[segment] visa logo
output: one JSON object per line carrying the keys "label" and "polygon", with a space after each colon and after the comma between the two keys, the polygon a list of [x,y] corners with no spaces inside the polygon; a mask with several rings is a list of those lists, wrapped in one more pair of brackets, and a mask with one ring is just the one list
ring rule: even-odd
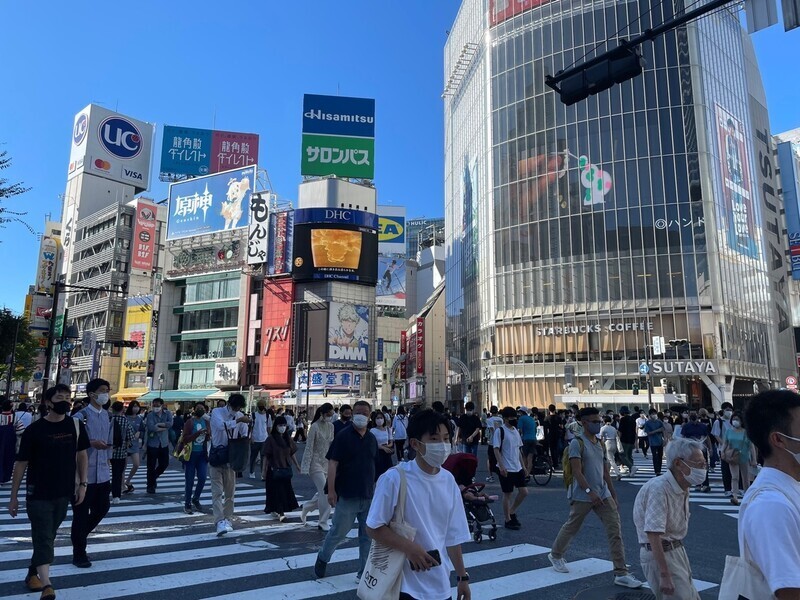
{"label": "visa logo", "polygon": [[143,177],[141,173],[127,169],[124,169],[124,173],[127,178],[134,179],[141,181],[143,181]]}
{"label": "visa logo", "polygon": [[386,217],[379,217],[379,242],[402,241],[404,230],[404,219],[393,219]]}

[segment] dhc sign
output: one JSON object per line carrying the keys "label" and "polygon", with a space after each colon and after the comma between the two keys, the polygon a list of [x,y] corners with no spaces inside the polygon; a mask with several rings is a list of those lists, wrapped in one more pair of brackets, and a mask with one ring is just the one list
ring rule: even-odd
{"label": "dhc sign", "polygon": [[699,360],[701,361],[655,361],[651,363],[653,375],[699,375],[704,374],[711,375],[715,375],[719,373],[719,369],[715,362],[711,361]]}

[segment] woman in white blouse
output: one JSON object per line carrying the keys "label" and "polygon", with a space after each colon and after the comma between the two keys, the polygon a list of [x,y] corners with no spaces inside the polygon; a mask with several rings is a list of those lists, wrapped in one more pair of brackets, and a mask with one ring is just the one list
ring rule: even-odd
{"label": "woman in white blouse", "polygon": [[328,521],[331,510],[324,488],[327,476],[328,462],[326,455],[334,437],[334,428],[332,423],[333,407],[331,403],[324,403],[317,409],[308,432],[308,437],[303,455],[301,466],[301,473],[309,475],[317,490],[313,498],[304,504],[301,511],[301,521],[305,525],[308,512],[319,510],[319,521],[318,528],[328,532],[330,527]]}

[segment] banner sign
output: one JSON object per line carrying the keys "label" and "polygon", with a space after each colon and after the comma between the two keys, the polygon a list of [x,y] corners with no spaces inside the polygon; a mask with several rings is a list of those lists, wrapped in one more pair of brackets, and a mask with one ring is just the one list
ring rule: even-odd
{"label": "banner sign", "polygon": [[171,184],[169,190],[169,210],[167,228],[167,240],[190,237],[248,226],[250,199],[256,179],[257,166],[219,173]]}
{"label": "banner sign", "polygon": [[55,237],[44,236],[41,240],[36,273],[35,291],[40,293],[51,294],[54,292],[54,286],[57,275],[59,256],[59,240]]}
{"label": "banner sign", "polygon": [[425,370],[424,360],[425,348],[425,334],[424,330],[425,326],[425,319],[422,317],[418,317],[417,320],[416,343],[416,371],[417,375],[423,375]]}
{"label": "banner sign", "polygon": [[[357,371],[333,369],[311,369],[311,380],[310,391],[359,392],[361,387],[361,383],[364,373]],[[305,370],[301,370],[297,373],[295,389],[304,391],[308,390],[308,372]]]}
{"label": "banner sign", "polygon": [[347,225],[366,228],[372,230],[378,230],[378,215],[360,210],[333,208],[307,208],[295,210],[295,223],[300,224],[310,223],[319,224],[336,224]]}
{"label": "banner sign", "polygon": [[378,260],[378,281],[376,289],[376,303],[385,306],[405,306],[406,302],[406,261],[402,258],[397,258],[379,255]]}
{"label": "banner sign", "polygon": [[260,264],[266,262],[268,250],[269,218],[269,206],[268,202],[269,194],[263,193],[252,194],[249,207],[250,213],[250,220],[248,236],[248,249],[247,264]]}
{"label": "banner sign", "polygon": [[783,142],[777,145],[778,158],[781,176],[781,185],[783,192],[784,204],[791,262],[792,278],[800,281],[800,144],[788,142]]}
{"label": "banner sign", "polygon": [[222,361],[218,360],[215,364],[214,375],[214,386],[236,386],[239,382],[239,378],[240,364],[238,360],[228,360]]}
{"label": "banner sign", "polygon": [[337,363],[351,363],[365,365],[369,364],[369,325],[370,315],[368,306],[336,302],[329,302],[328,362]]}
{"label": "banner sign", "polygon": [[546,4],[552,0],[490,0],[490,23],[492,27],[510,18],[533,8]]}
{"label": "banner sign", "polygon": [[269,224],[270,228],[270,234],[268,246],[267,267],[267,276],[283,275],[291,272],[291,265],[293,249],[294,229],[294,211],[290,210],[270,214]]}
{"label": "banner sign", "polygon": [[136,205],[136,212],[133,236],[133,249],[131,261],[131,268],[136,271],[152,271],[156,238],[156,224],[157,208],[155,204],[146,200],[138,199]]}
{"label": "banner sign", "polygon": [[379,222],[379,252],[382,254],[406,254],[406,236],[405,232],[406,222],[406,211],[405,207],[388,206],[378,206]]}
{"label": "banner sign", "polygon": [[161,151],[160,178],[165,179],[187,176],[191,177],[212,174],[228,170],[247,167],[258,163],[259,138],[258,134],[179,127],[165,125]]}
{"label": "banner sign", "polygon": [[[407,341],[407,332],[404,330],[400,332],[400,355],[402,356],[407,355],[408,348]],[[400,368],[400,379],[404,381],[407,377],[407,358],[401,361]]]}

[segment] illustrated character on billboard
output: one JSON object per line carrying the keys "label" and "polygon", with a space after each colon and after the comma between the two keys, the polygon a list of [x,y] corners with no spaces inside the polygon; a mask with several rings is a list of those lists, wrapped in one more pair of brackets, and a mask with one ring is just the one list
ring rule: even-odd
{"label": "illustrated character on billboard", "polygon": [[596,165],[592,164],[586,156],[580,156],[578,160],[581,169],[580,182],[586,188],[584,192],[583,202],[584,206],[590,206],[594,204],[600,204],[604,203],[604,197],[612,189],[612,179],[610,174]]}
{"label": "illustrated character on billboard", "polygon": [[726,155],[726,160],[728,164],[729,177],[735,183],[740,185],[743,181],[743,172],[742,163],[735,125],[732,119],[728,117],[727,124],[727,129],[725,137]]}
{"label": "illustrated character on billboard", "polygon": [[329,332],[329,345],[341,348],[355,348],[368,347],[367,338],[368,334],[367,319],[369,317],[360,316],[356,306],[352,304],[343,304],[338,311],[338,318],[339,326],[332,328]]}
{"label": "illustrated character on billboard", "polygon": [[220,213],[225,220],[224,230],[234,229],[238,227],[238,224],[243,214],[242,204],[244,199],[250,190],[250,182],[249,177],[244,176],[240,181],[232,177],[228,183],[227,200],[223,201]]}

